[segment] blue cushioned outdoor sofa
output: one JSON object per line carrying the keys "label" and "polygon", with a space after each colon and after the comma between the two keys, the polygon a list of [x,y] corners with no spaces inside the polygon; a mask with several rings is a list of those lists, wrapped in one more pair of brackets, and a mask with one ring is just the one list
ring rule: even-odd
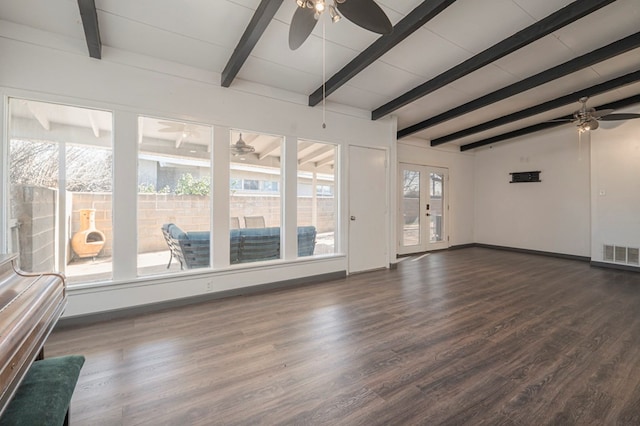
{"label": "blue cushioned outdoor sofa", "polygon": [[[280,227],[270,227],[268,228],[243,228],[230,230],[230,263],[234,264],[276,259],[280,259]],[[210,248],[209,239],[211,234],[207,231],[185,232],[172,222],[162,225],[162,232],[171,251],[171,257],[167,268],[170,267],[173,256],[179,261],[182,269],[189,269],[209,266]],[[314,251],[316,240],[316,228],[312,226],[298,227],[298,256],[312,256]]]}

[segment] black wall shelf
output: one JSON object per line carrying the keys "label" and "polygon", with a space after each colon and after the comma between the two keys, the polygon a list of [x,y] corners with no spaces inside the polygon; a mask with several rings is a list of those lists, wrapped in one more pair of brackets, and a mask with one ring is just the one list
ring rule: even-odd
{"label": "black wall shelf", "polygon": [[510,173],[511,177],[510,183],[514,183],[537,182],[541,182],[540,177],[540,171],[529,171],[525,172],[514,172]]}

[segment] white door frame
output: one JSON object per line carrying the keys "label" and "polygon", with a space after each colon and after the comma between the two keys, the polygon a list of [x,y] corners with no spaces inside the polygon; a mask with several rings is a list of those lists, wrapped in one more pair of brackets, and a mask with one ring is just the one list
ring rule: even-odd
{"label": "white door frame", "polygon": [[[397,246],[398,254],[402,255],[449,248],[448,219],[449,180],[447,168],[406,163],[400,162],[398,169],[397,233],[398,237]],[[415,231],[415,244],[405,245],[405,213],[404,192],[404,170],[419,172],[419,193],[418,204],[410,214],[417,214],[418,227]],[[431,199],[431,188],[432,182],[431,176],[435,174],[443,176],[441,189],[442,197]],[[434,229],[433,217],[441,217],[438,225]],[[433,235],[436,230],[440,231],[440,235]],[[441,216],[433,216],[439,212]]]}

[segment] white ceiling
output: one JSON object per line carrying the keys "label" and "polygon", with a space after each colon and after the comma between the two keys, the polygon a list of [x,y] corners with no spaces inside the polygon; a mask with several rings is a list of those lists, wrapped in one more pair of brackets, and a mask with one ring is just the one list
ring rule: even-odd
{"label": "white ceiling", "polygon": [[[458,0],[327,98],[329,109],[339,104],[367,111],[371,111],[567,5],[571,0]],[[261,0],[96,0],[102,46],[157,58],[221,74]],[[617,0],[601,9],[414,102],[395,111],[400,129],[428,118],[632,34],[640,30],[640,0]],[[285,0],[242,67],[232,86],[245,81],[307,96],[322,85],[322,26],[326,26],[326,77],[333,75],[379,37],[343,19],[334,25],[325,15],[300,50],[292,51],[288,48],[289,23],[296,7],[295,0]],[[489,106],[417,133],[413,136],[429,140],[541,103],[640,69],[640,48]],[[0,0],[0,19],[84,41],[84,32],[76,0]],[[555,117],[569,114],[579,107],[577,103],[519,123],[514,123],[453,142],[458,144],[471,142]],[[377,0],[394,25],[423,1],[419,0]],[[592,106],[640,94],[640,83],[592,98]],[[103,50],[103,60],[109,60],[109,50]]]}

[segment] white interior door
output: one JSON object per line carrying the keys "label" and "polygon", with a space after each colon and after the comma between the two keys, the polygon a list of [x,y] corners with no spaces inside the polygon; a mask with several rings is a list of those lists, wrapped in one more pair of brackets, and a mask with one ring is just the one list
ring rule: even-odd
{"label": "white interior door", "polygon": [[449,246],[447,229],[448,195],[447,191],[448,173],[447,168],[442,168],[400,163],[399,190],[399,243],[398,250],[399,254],[408,254],[446,248]]}
{"label": "white interior door", "polygon": [[349,239],[348,260],[350,273],[388,267],[387,247],[388,243],[387,220],[387,168],[386,151],[378,149],[350,146],[349,151]]}

